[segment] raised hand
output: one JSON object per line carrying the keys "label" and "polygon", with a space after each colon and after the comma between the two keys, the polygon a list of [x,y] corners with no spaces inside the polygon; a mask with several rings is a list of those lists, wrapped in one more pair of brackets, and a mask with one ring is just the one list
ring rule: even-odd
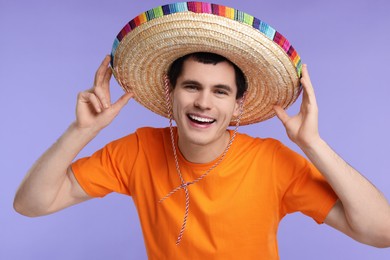
{"label": "raised hand", "polygon": [[96,72],[93,86],[91,89],[81,92],[78,94],[76,110],[76,120],[75,124],[78,128],[87,129],[94,131],[99,131],[111,123],[113,119],[117,116],[120,111],[133,95],[132,93],[126,93],[118,99],[115,103],[111,104],[110,89],[110,81],[112,74],[112,72],[109,66],[110,61],[110,57],[108,54],[104,59]]}
{"label": "raised hand", "polygon": [[111,76],[111,69],[109,68],[110,56],[106,56],[96,73],[93,87],[89,90],[79,93],[77,101],[76,112],[76,119],[63,134],[37,161],[31,168],[22,182],[16,194],[14,204],[15,209],[22,214],[29,216],[39,216],[49,214],[62,209],[91,198],[81,187],[77,181],[70,166],[72,162],[80,151],[94,138],[99,131],[110,123],[133,95],[132,93],[126,93],[113,104],[111,104],[110,97],[109,83]]}
{"label": "raised hand", "polygon": [[302,77],[300,81],[304,89],[302,101],[299,113],[297,115],[290,117],[282,107],[278,106],[274,106],[274,110],[277,116],[281,121],[285,127],[287,134],[292,141],[302,148],[308,147],[320,139],[318,128],[318,109],[315,95],[309,75],[306,63],[302,67]]}

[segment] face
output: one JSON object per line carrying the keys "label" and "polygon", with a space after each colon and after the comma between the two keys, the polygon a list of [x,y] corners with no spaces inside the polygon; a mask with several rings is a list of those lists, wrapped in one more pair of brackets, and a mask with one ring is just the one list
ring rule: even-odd
{"label": "face", "polygon": [[211,64],[204,64],[196,61],[190,58],[184,62],[181,75],[178,77],[177,82],[172,94],[173,104],[173,115],[178,128],[179,138],[179,147],[194,147],[189,145],[214,146],[218,149],[218,146],[224,147],[229,139],[229,135],[226,130],[233,116],[238,116],[239,104],[236,98],[237,88],[235,80],[235,74],[233,66],[227,62],[220,62],[215,65]]}

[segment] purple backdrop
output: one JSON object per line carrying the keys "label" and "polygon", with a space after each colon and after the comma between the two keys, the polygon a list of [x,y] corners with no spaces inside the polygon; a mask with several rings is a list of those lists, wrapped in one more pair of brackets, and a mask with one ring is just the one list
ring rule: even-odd
{"label": "purple backdrop", "polygon": [[[12,202],[14,194],[25,173],[43,151],[53,143],[74,119],[75,101],[78,92],[91,86],[95,70],[105,54],[109,53],[115,36],[126,22],[141,12],[168,2],[159,0],[141,1],[114,0],[110,1],[78,0],[56,1],[43,0],[29,1],[12,1],[0,0],[0,50],[1,54],[0,77],[1,134],[0,229],[0,259],[147,259],[139,223],[131,198],[115,194],[78,205],[56,214],[34,219],[21,216],[13,211]],[[390,93],[388,82],[390,54],[390,20],[388,14],[390,2],[385,0],[312,1],[308,0],[250,1],[217,0],[213,2],[228,5],[252,14],[273,26],[291,41],[307,64],[315,87],[320,108],[320,129],[323,136],[334,149],[347,161],[359,170],[390,198],[390,180],[388,163],[390,139],[389,134],[390,122],[388,100]],[[282,221],[279,232],[279,246],[281,259],[390,259],[390,249],[378,249],[363,245],[324,225],[318,225],[312,220],[300,214],[291,214]],[[140,126],[167,126],[167,120],[153,114],[132,101],[124,109],[116,120],[85,148],[80,156],[88,155],[108,142],[133,131]],[[288,140],[280,123],[275,118],[263,123],[241,128],[242,132],[257,136],[278,138],[297,151],[296,146]],[[113,80],[112,88],[115,98],[121,94],[121,90]],[[296,104],[289,111],[293,113],[298,109]]]}

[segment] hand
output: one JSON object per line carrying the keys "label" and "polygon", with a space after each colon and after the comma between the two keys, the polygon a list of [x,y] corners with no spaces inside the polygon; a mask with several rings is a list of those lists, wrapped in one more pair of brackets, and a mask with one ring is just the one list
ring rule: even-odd
{"label": "hand", "polygon": [[76,126],[81,129],[88,129],[96,131],[99,131],[112,122],[113,119],[117,116],[119,112],[127,103],[133,95],[133,93],[126,93],[122,96],[113,104],[111,104],[110,91],[109,83],[113,72],[109,69],[110,57],[111,56],[107,55],[96,72],[94,80],[94,84],[92,88],[78,94],[76,110]]}
{"label": "hand", "polygon": [[301,105],[299,113],[296,115],[291,117],[279,106],[274,106],[274,110],[277,116],[281,121],[285,127],[288,137],[295,143],[302,148],[306,148],[313,144],[320,139],[318,128],[318,109],[314,91],[309,75],[306,64],[303,64],[302,69],[302,77],[300,81],[303,87],[303,96]]}

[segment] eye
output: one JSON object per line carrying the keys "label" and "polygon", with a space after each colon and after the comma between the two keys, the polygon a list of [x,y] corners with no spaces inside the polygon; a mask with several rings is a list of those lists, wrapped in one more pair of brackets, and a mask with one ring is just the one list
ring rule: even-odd
{"label": "eye", "polygon": [[218,89],[216,91],[215,89],[215,94],[220,95],[228,95],[229,94],[226,90]]}
{"label": "eye", "polygon": [[232,88],[230,86],[222,84],[221,84],[214,86],[213,93],[219,97],[221,97],[230,96],[232,93]]}
{"label": "eye", "polygon": [[195,85],[184,85],[184,87],[183,85],[184,89],[191,91],[195,91],[199,90],[199,86]]}

